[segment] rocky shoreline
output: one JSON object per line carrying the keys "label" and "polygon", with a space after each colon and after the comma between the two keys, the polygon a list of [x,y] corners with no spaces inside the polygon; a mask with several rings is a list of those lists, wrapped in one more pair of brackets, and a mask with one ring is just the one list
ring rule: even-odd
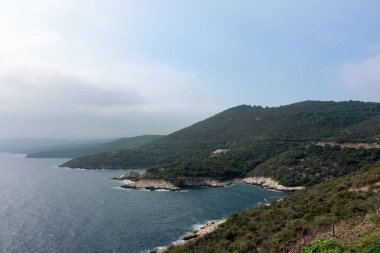
{"label": "rocky shoreline", "polygon": [[160,179],[148,179],[138,173],[134,172],[130,172],[113,178],[113,179],[118,180],[128,180],[132,181],[120,187],[124,188],[135,189],[158,190],[180,191],[183,188],[203,186],[212,187],[222,187],[230,185],[238,180],[231,180],[221,181],[206,177],[180,177],[173,181],[175,182],[170,182]]}
{"label": "rocky shoreline", "polygon": [[200,238],[212,232],[217,229],[220,225],[226,222],[226,219],[221,219],[223,220],[219,220],[211,221],[206,224],[197,230],[196,230],[189,234],[184,236],[181,241],[173,243],[169,246],[160,248],[150,252],[151,253],[164,253],[170,248],[178,246],[183,245],[189,242]]}
{"label": "rocky shoreline", "polygon": [[181,188],[177,187],[171,183],[163,180],[153,180],[145,179],[141,179],[139,180],[130,182],[130,183],[121,186],[122,188],[137,189],[156,190],[164,190],[175,191],[179,191],[180,189]]}
{"label": "rocky shoreline", "polygon": [[144,178],[144,175],[141,175],[135,172],[130,172],[114,178],[112,179],[119,180],[131,180],[131,182],[120,187],[125,188],[135,189],[158,190],[180,191],[183,188],[203,186],[212,187],[222,187],[230,185],[235,182],[243,182],[247,184],[256,185],[264,187],[270,189],[282,191],[295,191],[305,189],[301,186],[295,187],[289,187],[281,185],[278,181],[268,177],[249,177],[242,179],[237,179],[231,180],[221,181],[206,177],[179,177],[175,180],[173,182],[169,182],[161,179],[150,179]]}
{"label": "rocky shoreline", "polygon": [[258,185],[266,188],[271,189],[282,191],[295,191],[304,189],[305,187],[300,186],[296,187],[289,187],[281,185],[280,183],[271,178],[263,177],[247,177],[242,180],[242,182],[253,185]]}

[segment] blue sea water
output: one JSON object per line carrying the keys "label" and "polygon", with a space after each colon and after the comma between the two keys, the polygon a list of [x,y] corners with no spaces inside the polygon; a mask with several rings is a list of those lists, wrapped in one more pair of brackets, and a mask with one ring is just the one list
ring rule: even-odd
{"label": "blue sea water", "polygon": [[212,220],[224,218],[233,212],[240,211],[267,203],[283,197],[286,193],[273,191],[258,187],[238,183],[228,187],[220,188],[199,187],[177,192],[161,191],[125,190],[120,188],[121,182],[109,179],[126,172],[121,170],[108,171],[102,170],[73,170],[57,167],[68,159],[28,159],[18,155],[1,153],[0,158],[0,252],[5,253],[29,252],[34,253],[57,252],[147,252],[159,246],[167,245],[179,239],[185,234],[192,231],[196,226]]}

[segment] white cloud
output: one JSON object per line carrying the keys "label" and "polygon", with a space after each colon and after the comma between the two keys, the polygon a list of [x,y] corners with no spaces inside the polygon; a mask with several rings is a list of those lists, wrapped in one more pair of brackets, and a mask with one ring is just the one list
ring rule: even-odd
{"label": "white cloud", "polygon": [[[29,60],[2,59],[0,61],[0,115],[3,122],[0,127],[1,132],[5,137],[16,136],[21,132],[25,136],[48,136],[87,137],[97,136],[102,137],[140,134],[147,133],[168,133],[208,116],[219,109],[212,106],[209,100],[209,94],[203,89],[201,81],[194,74],[184,71],[180,71],[161,64],[149,64],[145,65],[137,64],[110,65],[104,68],[96,64],[90,65],[84,65],[79,69],[67,65]],[[76,130],[72,129],[67,133],[64,129],[70,129],[70,125],[75,125]]]}
{"label": "white cloud", "polygon": [[354,63],[348,62],[342,65],[339,70],[338,83],[349,93],[356,99],[380,101],[380,54],[378,54],[359,62]]}
{"label": "white cloud", "polygon": [[[65,28],[54,22],[57,15],[86,12],[78,9],[91,4],[81,0],[82,5],[77,5],[75,1],[59,1],[43,0],[30,2],[13,0],[1,2],[0,10],[0,138],[13,137],[96,137],[122,136],[149,133],[168,133],[208,116],[220,109],[213,106],[209,93],[203,88],[202,81],[193,73],[175,68],[156,61],[134,62],[126,60],[115,62],[82,52],[78,53],[71,45]],[[93,8],[88,16],[95,26],[107,27],[107,20],[98,16]]]}

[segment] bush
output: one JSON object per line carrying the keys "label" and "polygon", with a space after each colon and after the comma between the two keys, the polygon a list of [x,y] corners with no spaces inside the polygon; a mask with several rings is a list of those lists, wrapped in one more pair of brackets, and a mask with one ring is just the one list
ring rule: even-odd
{"label": "bush", "polygon": [[335,241],[331,240],[326,240],[322,239],[317,241],[307,248],[303,250],[302,249],[302,253],[348,253],[355,252],[341,245]]}

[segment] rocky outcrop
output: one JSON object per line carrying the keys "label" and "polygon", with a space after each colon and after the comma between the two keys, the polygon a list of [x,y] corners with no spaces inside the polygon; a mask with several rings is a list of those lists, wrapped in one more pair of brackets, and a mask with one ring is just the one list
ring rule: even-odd
{"label": "rocky outcrop", "polygon": [[139,173],[135,172],[131,171],[133,172],[126,173],[117,177],[113,177],[113,179],[118,180],[124,180],[128,179],[134,181],[141,179],[141,175]]}
{"label": "rocky outcrop", "polygon": [[223,181],[219,181],[211,178],[205,177],[179,177],[172,183],[176,186],[181,188],[186,187],[206,186],[213,187],[223,187],[231,184],[234,182],[231,180]]}
{"label": "rocky outcrop", "polygon": [[342,148],[353,148],[357,149],[361,148],[368,149],[378,149],[380,148],[380,144],[376,143],[377,142],[371,143],[346,143],[328,142],[318,142],[320,143],[316,143],[316,145],[324,147],[327,146],[338,146]]}
{"label": "rocky outcrop", "polygon": [[292,191],[301,190],[305,188],[301,186],[297,187],[289,187],[281,185],[280,183],[270,178],[264,177],[246,177],[248,178],[244,178],[242,181],[248,184],[257,185],[271,189],[273,189],[283,191]]}
{"label": "rocky outcrop", "polygon": [[140,180],[121,186],[123,188],[142,189],[142,188],[148,190],[157,190],[161,189],[173,191],[179,191],[180,189],[181,188],[177,187],[171,183],[163,180],[155,180],[143,179],[141,180]]}
{"label": "rocky outcrop", "polygon": [[226,222],[226,219],[221,219],[223,220],[218,220],[212,221],[208,223],[204,226],[188,235],[184,236],[182,240],[175,243],[173,243],[169,246],[160,248],[150,252],[151,253],[163,253],[167,252],[168,249],[178,246],[183,245],[194,240],[198,239],[203,236],[212,232],[217,229],[220,225]]}
{"label": "rocky outcrop", "polygon": [[149,179],[144,179],[142,175],[137,175],[129,173],[113,178],[120,180],[128,179],[134,181],[120,187],[124,188],[128,188],[135,189],[143,188],[149,190],[153,190],[164,189],[172,191],[177,191],[181,189],[181,188],[202,186],[215,187],[223,187],[231,184],[235,181],[230,180],[226,181],[219,181],[211,178],[205,177],[180,177],[176,179],[173,183],[158,179],[157,180]]}
{"label": "rocky outcrop", "polygon": [[226,219],[222,219],[222,220],[211,221],[204,226],[188,235],[183,238],[184,241],[188,241],[199,238],[207,234],[212,232],[216,229],[222,224],[226,222]]}
{"label": "rocky outcrop", "polygon": [[210,155],[210,157],[214,157],[219,156],[225,154],[230,150],[228,149],[217,149],[213,151],[212,151]]}

